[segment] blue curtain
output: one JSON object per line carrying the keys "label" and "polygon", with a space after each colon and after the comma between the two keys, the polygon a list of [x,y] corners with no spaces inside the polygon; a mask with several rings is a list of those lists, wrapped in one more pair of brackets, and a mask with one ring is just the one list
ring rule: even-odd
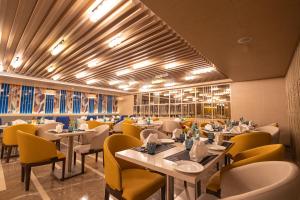
{"label": "blue curtain", "polygon": [[98,100],[98,113],[102,113],[102,106],[103,96],[100,94],[99,93]]}
{"label": "blue curtain", "polygon": [[66,90],[61,90],[60,99],[60,113],[66,113]]}
{"label": "blue curtain", "polygon": [[54,107],[54,95],[46,95],[45,111],[45,113],[53,113]]}
{"label": "blue curtain", "polygon": [[0,101],[0,113],[8,113],[8,103],[9,91],[10,87],[9,84],[7,84],[3,83],[1,86]]}
{"label": "blue curtain", "polygon": [[113,111],[113,96],[110,96],[110,94],[107,98],[107,113],[112,113]]}
{"label": "blue curtain", "polygon": [[33,103],[34,87],[30,86],[22,86],[21,102],[20,105],[20,113],[23,113],[28,114],[32,113]]}
{"label": "blue curtain", "polygon": [[89,100],[89,113],[94,113],[94,100],[95,99],[91,98]]}
{"label": "blue curtain", "polygon": [[74,92],[73,97],[73,113],[80,113],[81,103],[81,92]]}

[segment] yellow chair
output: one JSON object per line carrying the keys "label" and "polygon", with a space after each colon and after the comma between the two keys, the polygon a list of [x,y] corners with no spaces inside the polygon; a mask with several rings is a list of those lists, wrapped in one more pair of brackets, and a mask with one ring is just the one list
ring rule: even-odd
{"label": "yellow chair", "polygon": [[140,140],[140,136],[141,128],[132,124],[124,123],[122,125],[122,130],[123,134],[131,136],[136,138]]}
{"label": "yellow chair", "polygon": [[88,123],[88,128],[91,129],[95,128],[101,125],[104,125],[104,122],[100,122],[93,120],[91,121],[86,121],[87,125]]}
{"label": "yellow chair", "polygon": [[234,158],[238,153],[254,148],[265,145],[268,145],[272,143],[272,138],[270,134],[269,133],[261,132],[252,132],[248,133],[245,133],[231,138],[230,141],[234,143],[234,144],[229,150],[227,153],[227,156],[232,159],[235,160],[235,158]]}
{"label": "yellow chair", "polygon": [[123,121],[123,123],[133,124],[134,122],[135,121],[129,118],[125,118]]}
{"label": "yellow chair", "polygon": [[120,134],[115,134],[105,139],[104,146],[104,160],[105,164],[104,171],[106,184],[105,191],[105,200],[108,200],[111,193],[114,196],[119,199],[134,200],[142,200],[146,199],[154,193],[159,189],[161,189],[162,199],[164,199],[165,195],[165,178],[159,174],[143,169],[139,166],[115,157],[116,152],[120,151],[134,147],[141,146],[142,142],[135,138],[126,135]]}
{"label": "yellow chair", "polygon": [[281,144],[275,144],[271,145],[267,145],[255,148],[238,153],[235,157],[234,163],[227,165],[221,169],[221,171],[216,172],[209,180],[207,187],[208,192],[215,194],[219,194],[220,192],[220,184],[222,177],[222,173],[233,168],[245,165],[252,163],[266,161],[279,161],[284,159],[284,146]]}
{"label": "yellow chair", "polygon": [[15,125],[7,127],[3,130],[3,136],[1,152],[1,158],[2,160],[4,156],[4,152],[7,150],[6,158],[6,162],[9,162],[11,155],[12,149],[18,147],[17,138],[17,132],[18,130],[23,131],[30,134],[35,135],[36,133],[37,127],[33,125],[29,124],[18,124],[20,125]]}
{"label": "yellow chair", "polygon": [[159,118],[157,117],[153,117],[152,120],[155,121],[159,121]]}
{"label": "yellow chair", "polygon": [[55,144],[40,137],[20,131],[17,131],[17,140],[19,148],[21,168],[21,180],[23,183],[25,178],[25,190],[27,191],[29,190],[30,176],[32,167],[48,164],[52,163],[52,173],[55,168],[55,163],[61,161],[63,162],[62,171],[62,176],[61,180],[64,180],[65,164],[66,158],[64,154],[56,150]]}

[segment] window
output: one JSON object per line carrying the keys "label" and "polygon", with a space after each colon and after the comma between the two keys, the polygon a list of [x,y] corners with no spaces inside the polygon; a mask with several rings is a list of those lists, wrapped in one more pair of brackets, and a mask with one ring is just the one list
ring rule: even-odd
{"label": "window", "polygon": [[113,96],[110,96],[110,94],[107,98],[107,113],[112,113],[113,109]]}
{"label": "window", "polygon": [[34,87],[30,86],[22,86],[21,102],[20,105],[20,113],[24,113],[27,114],[32,113],[33,103]]}
{"label": "window", "polygon": [[81,103],[81,92],[74,92],[73,97],[73,112],[74,114],[79,113],[80,113]]}
{"label": "window", "polygon": [[98,99],[98,113],[102,113],[102,105],[103,99],[103,95],[99,94]]}
{"label": "window", "polygon": [[89,98],[89,113],[94,113],[94,105],[95,99],[93,98]]}
{"label": "window", "polygon": [[54,105],[54,95],[46,95],[45,111],[45,113],[53,113]]}
{"label": "window", "polygon": [[7,84],[3,83],[1,86],[0,101],[0,113],[8,113],[8,105],[9,89],[10,89],[9,84]]}
{"label": "window", "polygon": [[60,97],[60,113],[66,113],[66,90],[61,90]]}

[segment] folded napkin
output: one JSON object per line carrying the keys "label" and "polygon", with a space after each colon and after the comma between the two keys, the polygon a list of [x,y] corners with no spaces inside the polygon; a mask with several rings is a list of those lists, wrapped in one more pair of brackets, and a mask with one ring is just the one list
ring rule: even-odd
{"label": "folded napkin", "polygon": [[181,122],[181,119],[179,118],[175,118],[174,121],[179,122]]}
{"label": "folded napkin", "polygon": [[172,135],[172,139],[175,139],[180,138],[180,134],[184,133],[183,132],[182,129],[179,129],[177,128],[173,130]]}
{"label": "folded napkin", "polygon": [[57,124],[55,130],[57,133],[61,133],[63,130],[63,125],[61,124]]}
{"label": "folded napkin", "polygon": [[44,124],[48,124],[55,123],[57,121],[53,120],[44,119]]}
{"label": "folded napkin", "polygon": [[14,121],[12,121],[12,125],[26,124],[27,124],[27,122],[23,120],[19,119],[18,119]]}
{"label": "folded napkin", "polygon": [[80,123],[79,129],[82,130],[88,130],[89,128],[88,129],[88,124],[86,123],[82,123],[81,125]]}
{"label": "folded napkin", "polygon": [[155,134],[151,133],[144,142],[143,146],[145,146],[146,147],[148,143],[151,143],[160,144],[160,140],[158,138],[158,134]]}
{"label": "folded napkin", "polygon": [[237,133],[235,134],[243,133],[249,130],[249,127],[247,125],[243,124],[242,125],[236,126],[234,126],[230,131],[230,133]]}
{"label": "folded napkin", "polygon": [[208,125],[205,125],[204,129],[208,131],[214,131],[214,130],[211,124],[206,124]]}
{"label": "folded napkin", "polygon": [[194,161],[199,162],[205,157],[208,155],[208,149],[204,142],[202,141],[195,141],[189,153],[190,157],[190,159]]}

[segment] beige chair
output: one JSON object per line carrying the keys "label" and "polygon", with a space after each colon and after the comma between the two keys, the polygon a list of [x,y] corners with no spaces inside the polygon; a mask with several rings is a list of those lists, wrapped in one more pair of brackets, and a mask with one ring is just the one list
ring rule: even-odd
{"label": "beige chair", "polygon": [[58,150],[60,150],[60,143],[61,137],[55,135],[55,133],[52,133],[48,132],[48,130],[53,129],[55,129],[57,125],[61,124],[62,126],[63,124],[58,122],[54,122],[52,123],[46,124],[39,126],[37,132],[37,136],[41,137],[49,141],[51,141],[55,143]]}
{"label": "beige chair", "polygon": [[122,125],[124,121],[123,119],[122,121],[121,121],[117,123],[113,126],[113,132],[116,133],[122,133]]}
{"label": "beige chair", "polygon": [[280,129],[277,127],[269,125],[265,126],[264,126],[256,128],[256,131],[259,131],[269,133],[272,137],[272,142],[273,144],[277,144],[279,143],[280,133]]}
{"label": "beige chair", "polygon": [[143,129],[145,130],[141,131],[140,136],[141,141],[143,142],[147,139],[150,134],[156,134],[158,135],[158,139],[165,139],[170,138],[167,135],[155,129]]}
{"label": "beige chair", "polygon": [[163,121],[162,126],[160,129],[165,132],[169,134],[171,134],[176,128],[180,129],[182,128],[179,122],[172,120],[165,120],[167,121]]}
{"label": "beige chair", "polygon": [[83,135],[82,142],[82,144],[75,147],[74,148],[74,166],[76,163],[76,153],[77,153],[81,155],[81,167],[82,165],[81,173],[84,173],[85,157],[87,155],[96,153],[96,163],[98,160],[98,153],[102,151],[103,151],[103,146],[105,138],[109,136],[109,125],[101,125],[93,129],[97,133],[92,133],[85,135]]}
{"label": "beige chair", "polygon": [[[299,168],[294,164],[289,162],[279,161],[269,161],[263,162],[254,163],[235,168],[225,172],[222,177],[221,186],[221,199],[224,200],[299,200],[300,195],[299,188],[300,181],[299,172]],[[214,200],[219,199],[212,195],[206,194],[201,196],[200,200]]]}

